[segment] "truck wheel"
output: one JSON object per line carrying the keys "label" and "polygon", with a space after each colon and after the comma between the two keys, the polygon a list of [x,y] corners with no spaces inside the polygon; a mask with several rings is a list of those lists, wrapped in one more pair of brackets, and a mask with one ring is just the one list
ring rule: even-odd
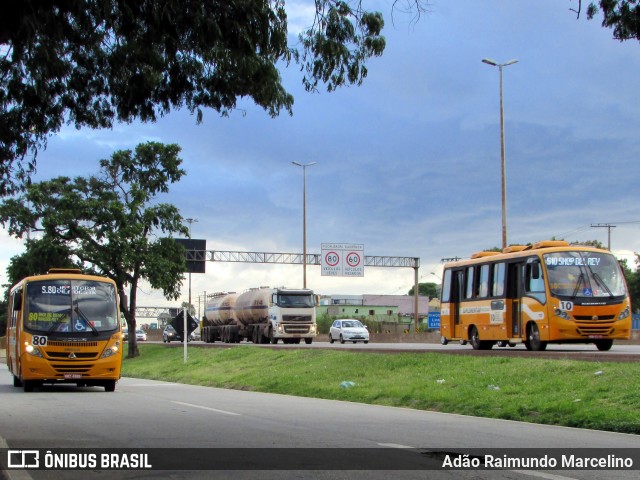
{"label": "truck wheel", "polygon": [[312,344],[313,340],[312,338],[305,338],[305,344],[309,345]]}
{"label": "truck wheel", "polygon": [[278,344],[278,338],[274,337],[274,334],[272,330],[270,332],[270,343],[276,345],[274,344]]}

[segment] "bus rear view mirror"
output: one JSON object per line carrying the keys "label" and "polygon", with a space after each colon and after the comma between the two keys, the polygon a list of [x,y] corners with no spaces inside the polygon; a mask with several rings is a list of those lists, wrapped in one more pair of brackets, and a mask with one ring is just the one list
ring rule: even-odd
{"label": "bus rear view mirror", "polygon": [[14,311],[18,311],[21,310],[22,302],[22,293],[20,290],[14,297],[13,309]]}

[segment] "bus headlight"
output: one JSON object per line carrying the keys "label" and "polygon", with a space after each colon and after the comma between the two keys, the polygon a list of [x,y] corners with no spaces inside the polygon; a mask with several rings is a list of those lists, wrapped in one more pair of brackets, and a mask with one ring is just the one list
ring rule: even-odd
{"label": "bus headlight", "polygon": [[628,306],[619,314],[618,319],[619,320],[623,320],[629,317],[630,315],[630,307]]}
{"label": "bus headlight", "polygon": [[555,309],[554,314],[557,316],[566,320],[570,320],[570,317],[567,311],[562,310],[558,309]]}
{"label": "bus headlight", "polygon": [[30,344],[25,345],[25,351],[29,354],[35,357],[42,358],[44,358],[40,349]]}
{"label": "bus headlight", "polygon": [[117,344],[110,347],[106,348],[104,352],[102,353],[101,358],[106,358],[110,357],[114,355],[118,352],[118,346]]}

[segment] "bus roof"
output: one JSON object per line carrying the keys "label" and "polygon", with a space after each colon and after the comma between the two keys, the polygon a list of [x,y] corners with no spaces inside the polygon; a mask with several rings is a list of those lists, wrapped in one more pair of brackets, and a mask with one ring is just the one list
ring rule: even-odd
{"label": "bus roof", "polygon": [[110,283],[116,285],[113,280],[105,276],[89,274],[83,274],[80,269],[50,268],[47,274],[38,274],[29,276],[22,279],[13,285],[11,289],[12,291],[16,288],[27,283],[47,279],[57,280],[64,279],[81,279],[99,281]]}
{"label": "bus roof", "polygon": [[457,261],[445,264],[445,268],[449,266],[456,266],[468,264],[476,264],[490,261],[520,257],[530,255],[534,252],[538,252],[543,251],[547,253],[551,251],[571,251],[575,250],[590,251],[596,251],[610,253],[609,251],[589,246],[581,245],[571,245],[568,241],[548,240],[525,245],[512,245],[505,248],[501,251],[482,251],[473,253],[470,258]]}

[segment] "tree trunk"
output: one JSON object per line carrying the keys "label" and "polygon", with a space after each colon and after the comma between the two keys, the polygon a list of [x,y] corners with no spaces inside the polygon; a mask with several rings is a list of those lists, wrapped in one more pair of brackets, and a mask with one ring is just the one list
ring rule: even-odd
{"label": "tree trunk", "polygon": [[139,356],[139,353],[135,331],[137,327],[135,313],[135,305],[136,299],[135,297],[136,287],[132,286],[130,290],[130,295],[129,302],[127,302],[126,294],[124,292],[124,286],[120,290],[121,308],[124,314],[126,320],[129,333],[128,338],[128,349],[127,358],[133,358]]}

